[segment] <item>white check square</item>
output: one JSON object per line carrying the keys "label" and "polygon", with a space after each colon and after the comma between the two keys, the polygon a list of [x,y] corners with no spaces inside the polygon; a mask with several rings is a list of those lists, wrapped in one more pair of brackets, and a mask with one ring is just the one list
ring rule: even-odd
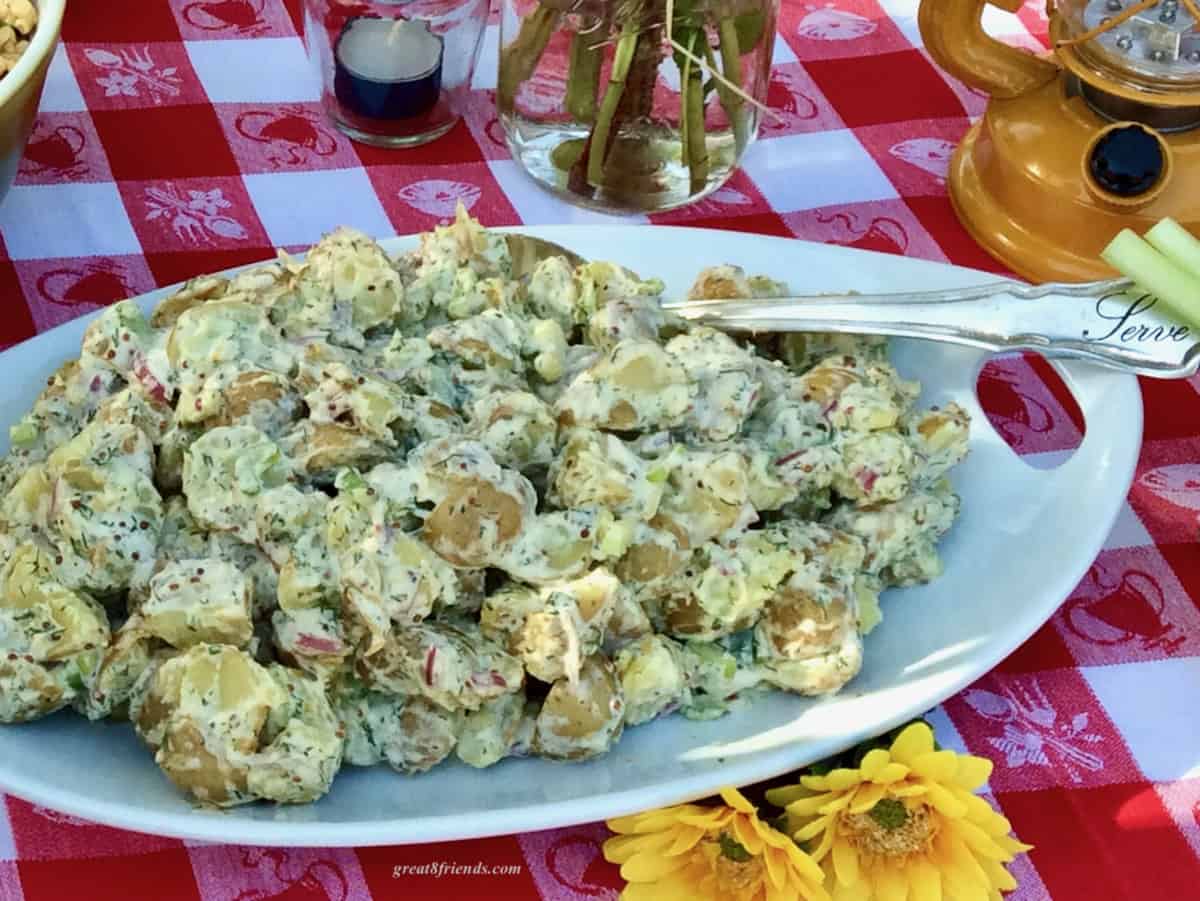
{"label": "white check square", "polygon": [[215,103],[293,103],[320,100],[321,88],[316,73],[299,37],[233,40],[188,41],[184,44],[193,67],[210,100]]}
{"label": "white check square", "polygon": [[775,211],[785,213],[836,205],[894,199],[898,197],[895,188],[851,130],[838,130],[788,135],[759,141],[746,152],[743,167]]}
{"label": "white check square", "polygon": [[394,229],[379,200],[365,170],[357,168],[298,172],[243,175],[243,179],[251,199],[272,243],[278,246],[306,245],[316,243],[325,234],[342,224],[358,229],[375,238],[391,236]]}
{"label": "white check square", "polygon": [[1080,671],[1115,726],[1119,729],[1137,765],[1148,780],[1166,782],[1200,775],[1200,760],[1196,754],[1200,744],[1200,719],[1196,715],[1194,686],[1200,684],[1200,657],[1181,657],[1104,666],[1081,667]]}
{"label": "white check square", "polygon": [[11,258],[15,260],[113,255],[142,255],[143,250],[133,230],[121,197],[114,183],[74,183],[57,185],[19,185],[12,188],[0,210],[0,229]]}
{"label": "white check square", "polygon": [[494,160],[487,163],[505,195],[524,223],[535,225],[558,224],[602,224],[643,223],[648,221],[645,216],[639,214],[624,216],[603,213],[571,205],[541,188],[513,160]]}
{"label": "white check square", "polygon": [[41,112],[74,112],[85,111],[87,107],[64,46],[60,44],[55,48],[48,71],[40,105]]}
{"label": "white check square", "polygon": [[495,89],[497,82],[498,61],[500,37],[499,25],[487,25],[482,36],[479,53],[472,81],[472,88],[476,90],[488,90]]}

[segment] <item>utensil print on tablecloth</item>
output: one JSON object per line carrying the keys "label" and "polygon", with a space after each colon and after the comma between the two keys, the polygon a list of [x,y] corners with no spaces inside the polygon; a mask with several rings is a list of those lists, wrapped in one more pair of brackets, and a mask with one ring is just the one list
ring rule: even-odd
{"label": "utensil print on tablecloth", "polygon": [[439,179],[431,179],[413,183],[402,188],[397,192],[400,199],[413,208],[432,216],[443,218],[453,217],[459,201],[469,212],[480,198],[482,192],[479,186],[465,182]]}
{"label": "utensil print on tablecloth", "polygon": [[248,233],[241,223],[220,211],[231,207],[232,203],[224,197],[223,190],[219,187],[206,191],[188,190],[185,198],[173,184],[169,183],[164,188],[153,186],[145,189],[146,204],[149,210],[145,217],[147,221],[169,218],[172,229],[178,237],[194,244],[211,241],[213,237],[232,239],[244,239]]}
{"label": "utensil print on tablecloth", "polygon": [[977,384],[977,392],[981,405],[1007,444],[1015,450],[1020,450],[1029,436],[1049,433],[1054,428],[1055,420],[1050,410],[1046,405],[1023,390],[1018,376],[993,365],[986,365],[981,372]]}
{"label": "utensil print on tablecloth", "polygon": [[87,48],[84,52],[85,57],[95,66],[107,70],[107,74],[96,78],[96,83],[105,89],[105,97],[127,96],[140,97],[143,86],[157,105],[167,98],[180,96],[182,80],[175,66],[158,67],[147,44],[141,51],[124,49],[117,53],[99,48]]}
{"label": "utensil print on tablecloth", "polygon": [[704,198],[690,205],[690,211],[698,215],[715,215],[727,212],[729,207],[753,206],[753,199],[749,196],[736,189],[726,185]]}
{"label": "utensil print on tablecloth", "polygon": [[842,211],[828,214],[818,213],[815,218],[818,223],[831,226],[821,239],[826,243],[853,248],[899,254],[905,253],[909,245],[909,237],[906,229],[900,222],[889,217],[874,216],[866,226],[862,227],[858,216],[851,212]]}
{"label": "utensil print on tablecloth", "polygon": [[48,271],[39,277],[36,284],[39,295],[48,302],[65,306],[73,306],[81,304],[110,304],[128,297],[132,293],[125,281],[121,267],[114,260],[103,259],[74,267],[64,267]]}
{"label": "utensil print on tablecloth", "polygon": [[350,890],[349,881],[340,867],[331,860],[305,860],[299,868],[291,860],[293,852],[276,848],[253,848],[242,850],[242,863],[245,868],[255,870],[260,878],[264,876],[276,884],[269,888],[257,887],[245,889],[235,896],[234,901],[346,901]]}
{"label": "utensil print on tablecloth", "polygon": [[1155,578],[1142,570],[1129,569],[1118,579],[1109,581],[1103,568],[1098,563],[1090,570],[1080,594],[1068,601],[1063,610],[1063,621],[1071,633],[1094,644],[1108,646],[1137,641],[1143,650],[1161,649],[1164,653],[1173,653],[1187,640],[1166,617],[1166,602],[1162,588]]}
{"label": "utensil print on tablecloth", "polygon": [[253,110],[238,114],[234,124],[236,131],[244,138],[268,146],[267,159],[274,167],[301,166],[317,158],[327,158],[336,153],[338,146],[337,138],[322,125],[323,118],[303,108],[283,106],[277,110]]}
{"label": "utensil print on tablecloth", "polygon": [[969,689],[963,693],[963,700],[981,717],[1003,727],[1001,736],[988,736],[987,743],[1004,755],[1004,764],[1011,769],[1018,769],[1028,765],[1050,768],[1052,754],[1066,771],[1072,782],[1081,782],[1080,771],[1098,772],[1105,767],[1104,759],[1078,746],[1100,743],[1103,739],[1098,733],[1088,732],[1089,718],[1086,712],[1075,713],[1068,721],[1062,721],[1037,680],[1032,679],[1029,688],[1015,685],[1004,687],[1004,695],[982,689]]}
{"label": "utensil print on tablecloth", "polygon": [[264,0],[197,0],[183,7],[183,17],[186,22],[196,28],[209,31],[233,30],[242,35],[251,35],[265,30],[269,27],[263,16]]}
{"label": "utensil print on tablecloth", "polygon": [[38,175],[51,174],[61,177],[76,177],[88,171],[88,162],[81,157],[87,143],[87,137],[81,130],[72,125],[64,124],[44,132],[40,128],[35,132],[26,147],[20,168],[23,173]]}
{"label": "utensil print on tablecloth", "polygon": [[809,121],[818,117],[819,109],[818,104],[801,90],[794,75],[776,68],[771,74],[767,92],[767,104],[778,116],[763,116],[760,127],[765,131],[774,131],[783,130],[796,121]]}
{"label": "utensil print on tablecloth", "polygon": [[797,28],[799,36],[810,39],[828,41],[849,41],[864,37],[875,32],[878,26],[874,21],[854,13],[839,9],[832,4],[827,4],[823,7],[805,6],[808,12],[801,20]]}
{"label": "utensil print on tablecloth", "polygon": [[919,168],[941,181],[945,180],[948,174],[951,157],[955,148],[955,144],[942,138],[928,137],[919,137],[900,142],[888,148],[890,155]]}

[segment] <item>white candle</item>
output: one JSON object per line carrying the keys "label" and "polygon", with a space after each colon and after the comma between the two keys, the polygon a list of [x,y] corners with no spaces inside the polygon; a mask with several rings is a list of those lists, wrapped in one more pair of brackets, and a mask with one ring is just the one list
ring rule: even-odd
{"label": "white candle", "polygon": [[443,47],[442,38],[431,33],[425,22],[361,17],[349,21],[339,37],[335,50],[335,92],[340,103],[349,110],[361,116],[374,119],[403,119],[423,114],[436,104],[440,90]]}

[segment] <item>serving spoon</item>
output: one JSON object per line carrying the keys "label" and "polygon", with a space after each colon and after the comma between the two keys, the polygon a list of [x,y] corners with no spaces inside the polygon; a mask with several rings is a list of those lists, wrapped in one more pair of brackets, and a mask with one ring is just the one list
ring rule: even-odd
{"label": "serving spoon", "polygon": [[[1154,297],[1138,290],[1129,279],[1119,278],[1085,283],[1048,283],[1032,287],[1010,279],[970,287],[890,293],[827,293],[763,299],[664,300],[661,307],[689,321],[736,332],[829,332],[919,338],[998,351],[1032,350],[1049,357],[1078,359],[1129,373],[1160,378],[1179,378],[1194,375],[1200,367],[1200,342],[1191,328],[1160,313]],[[506,234],[515,277],[530,273],[541,260],[562,255],[572,267],[586,262],[579,255],[552,242],[525,234]]]}

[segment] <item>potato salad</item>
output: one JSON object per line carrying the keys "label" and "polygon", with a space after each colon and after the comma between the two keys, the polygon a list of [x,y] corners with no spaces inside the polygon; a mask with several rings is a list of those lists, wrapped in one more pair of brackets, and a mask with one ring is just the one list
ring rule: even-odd
{"label": "potato salad", "polygon": [[[968,416],[957,406],[918,408],[919,386],[892,369],[882,339],[797,334],[739,339],[661,311],[662,284],[609,263],[550,258],[516,272],[506,236],[486,230],[460,210],[457,220],[422,236],[418,250],[392,258],[367,236],[346,228],[327,235],[302,261],[286,257],[230,276],[193,279],[146,315],[130,300],[109,307],[88,326],[79,358],[62,364],[12,433],[0,470],[0,722],[22,723],[68,708],[87,718],[128,720],[165,776],[198,804],[307,803],[326,793],[341,767],[384,765],[412,775],[452,758],[479,768],[522,754],[573,762],[606,753],[627,729],[672,713],[707,720],[774,689],[814,696],[836,692],[861,670],[865,635],[881,621],[880,592],[939,576],[938,543],[959,510],[946,473],[967,454]],[[773,297],[785,286],[722,264],[698,273],[693,297]]]}

